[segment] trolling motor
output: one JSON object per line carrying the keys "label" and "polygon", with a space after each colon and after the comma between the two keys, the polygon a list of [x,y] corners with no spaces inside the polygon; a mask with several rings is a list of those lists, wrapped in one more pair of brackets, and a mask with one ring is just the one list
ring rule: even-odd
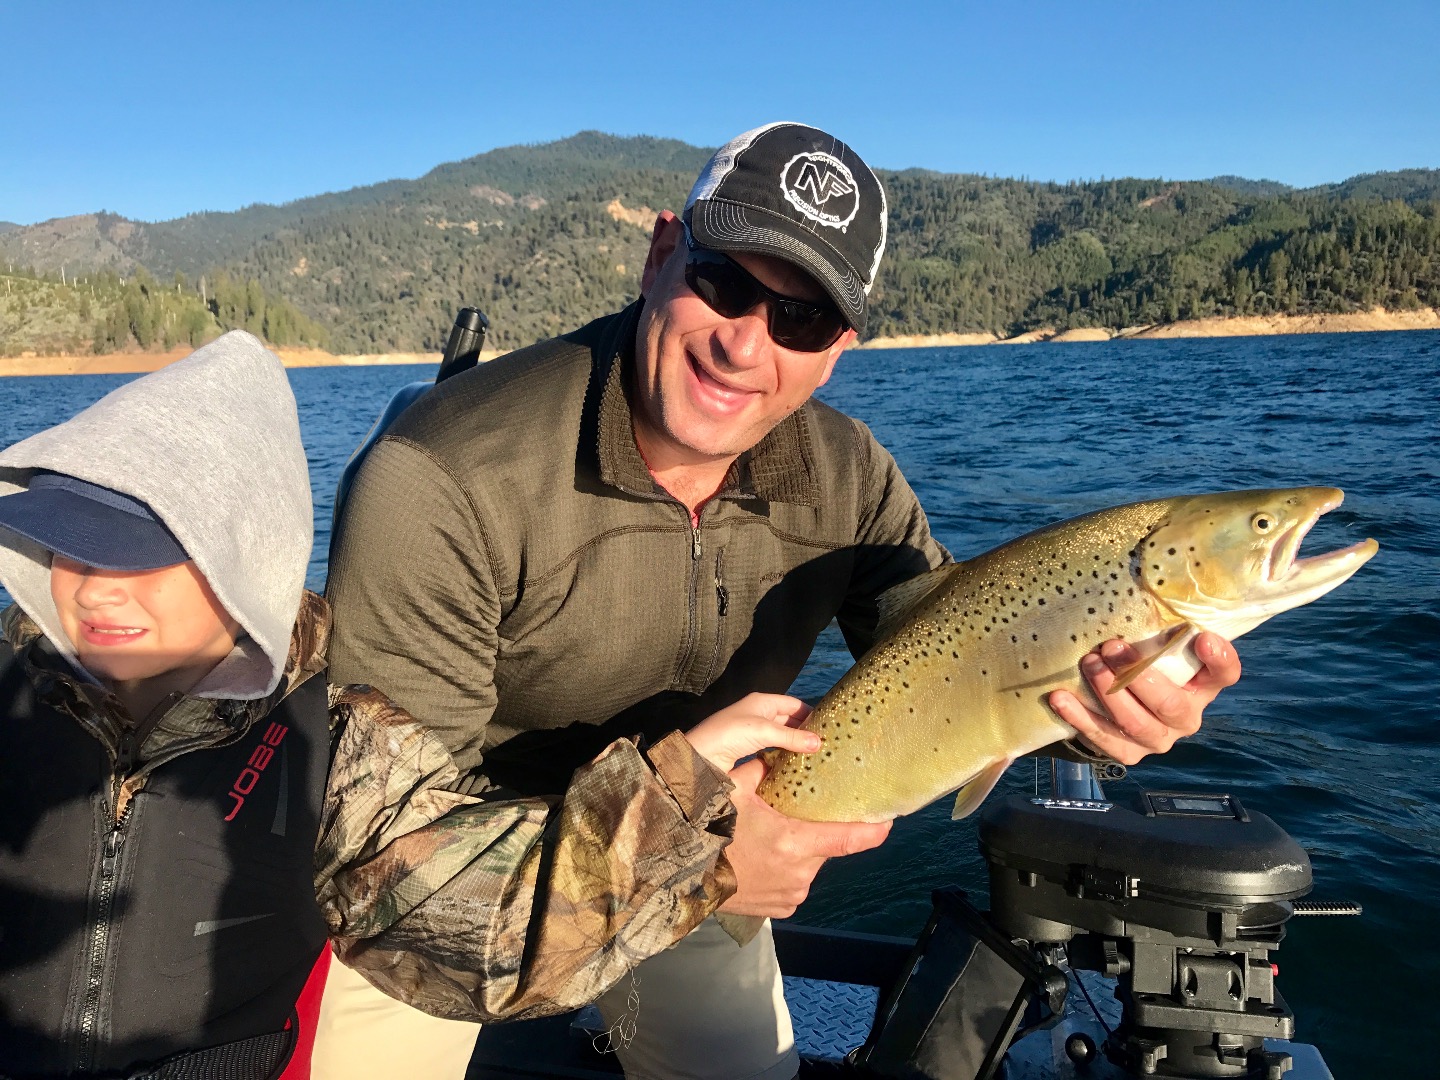
{"label": "trolling motor", "polygon": [[[1248,1080],[1328,1080],[1331,1075],[1313,1047],[1292,1043],[1294,1017],[1276,988],[1270,952],[1278,947],[1291,914],[1359,914],[1358,905],[1295,905],[1313,886],[1306,852],[1267,816],[1247,811],[1231,793],[1143,792],[1133,809],[1099,798],[1033,798],[1015,795],[990,802],[980,816],[978,839],[989,870],[991,912],[978,912],[958,889],[940,890],[906,972],[882,1001],[870,1037],[853,1058],[864,1075],[909,1080],[956,1080],[1066,1076],[1244,1077]],[[1108,1024],[1081,973],[1096,972],[1114,981]],[[1082,1014],[1098,1021],[1098,1039],[1062,1019]],[[1110,984],[1086,975],[1096,989]]]}

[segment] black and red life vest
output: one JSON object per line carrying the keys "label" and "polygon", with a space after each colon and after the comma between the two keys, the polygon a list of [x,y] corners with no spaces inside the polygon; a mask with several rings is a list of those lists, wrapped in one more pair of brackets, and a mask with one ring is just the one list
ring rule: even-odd
{"label": "black and red life vest", "polygon": [[241,1043],[252,1057],[255,1080],[277,1074],[296,1043],[295,1003],[326,943],[326,929],[314,897],[313,854],[330,756],[326,679],[316,674],[226,745],[190,751],[156,767],[117,823],[113,809],[114,766],[105,747],[73,718],[40,701],[13,649],[0,640],[0,1076],[131,1075],[192,1051]]}

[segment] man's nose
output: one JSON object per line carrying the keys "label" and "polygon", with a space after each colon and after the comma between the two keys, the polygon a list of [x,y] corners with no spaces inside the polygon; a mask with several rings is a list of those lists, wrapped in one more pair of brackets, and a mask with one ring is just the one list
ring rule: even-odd
{"label": "man's nose", "polygon": [[747,312],[735,318],[724,320],[717,331],[717,340],[729,364],[738,368],[750,367],[762,361],[766,350],[771,345],[768,327],[768,304],[763,300]]}

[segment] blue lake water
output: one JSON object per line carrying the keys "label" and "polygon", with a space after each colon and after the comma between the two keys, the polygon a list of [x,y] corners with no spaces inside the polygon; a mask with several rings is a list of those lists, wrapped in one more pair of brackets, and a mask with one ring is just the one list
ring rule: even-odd
{"label": "blue lake water", "polygon": [[[1429,1078],[1436,1075],[1434,1042],[1425,1034],[1440,965],[1440,739],[1435,735],[1440,638],[1440,332],[854,352],[843,359],[820,397],[868,423],[910,476],[941,540],[962,559],[1038,526],[1095,508],[1175,493],[1310,484],[1341,486],[1347,501],[1313,530],[1304,553],[1324,551],[1373,535],[1382,550],[1354,579],[1327,597],[1258,628],[1238,644],[1246,675],[1211,707],[1203,731],[1109,789],[1113,795],[1138,787],[1223,788],[1279,822],[1311,852],[1318,898],[1359,901],[1364,917],[1295,919],[1279,953],[1279,986],[1296,1013],[1298,1038],[1319,1045],[1337,1077]],[[900,822],[882,849],[827,865],[800,916],[802,922],[887,933],[915,933],[925,921],[931,889],[951,882],[984,894],[973,821],[952,822],[944,800]],[[317,544],[310,585],[322,585],[333,493],[341,466],[393,390],[434,371],[409,367],[292,370],[316,503]],[[61,420],[133,376],[0,379],[0,446]],[[814,700],[845,670],[850,660],[834,630],[825,635],[795,691]],[[1001,790],[1031,791],[1035,768],[1023,761],[1002,780]]]}

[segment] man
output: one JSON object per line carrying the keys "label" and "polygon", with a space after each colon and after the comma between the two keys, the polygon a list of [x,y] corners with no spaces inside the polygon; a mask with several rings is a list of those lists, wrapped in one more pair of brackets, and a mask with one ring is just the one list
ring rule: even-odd
{"label": "man", "polygon": [[[894,461],[862,425],[810,399],[866,324],[867,300],[886,241],[885,195],[872,172],[847,145],[809,126],[773,123],[735,138],[707,163],[681,215],[659,214],[642,278],[642,300],[625,311],[454,378],[413,406],[374,450],[356,480],[331,564],[330,594],[337,613],[332,674],[342,682],[361,672],[436,731],[471,777],[471,790],[492,799],[564,791],[570,772],[616,735],[684,729],[751,691],[783,692],[801,669],[820,631],[835,617],[854,653],[868,647],[879,593],[948,559]],[[643,963],[600,1002],[608,1022],[633,1039],[619,1051],[629,1077],[788,1078],[798,1066],[768,930],[740,948],[709,920],[676,947]],[[880,844],[886,825],[804,823],[781,817],[753,795],[763,767],[755,761],[735,770],[736,837],[724,853],[738,885],[719,911],[779,918],[794,912],[823,860]],[[1072,694],[1056,692],[1051,704],[1097,751],[1130,762],[1198,729],[1202,707],[1238,676],[1238,660],[1222,640],[1201,642],[1206,668],[1184,689],[1152,675],[1107,700],[1110,716],[1091,715]],[[1103,692],[1130,654],[1121,642],[1086,660],[1086,675]]]}

